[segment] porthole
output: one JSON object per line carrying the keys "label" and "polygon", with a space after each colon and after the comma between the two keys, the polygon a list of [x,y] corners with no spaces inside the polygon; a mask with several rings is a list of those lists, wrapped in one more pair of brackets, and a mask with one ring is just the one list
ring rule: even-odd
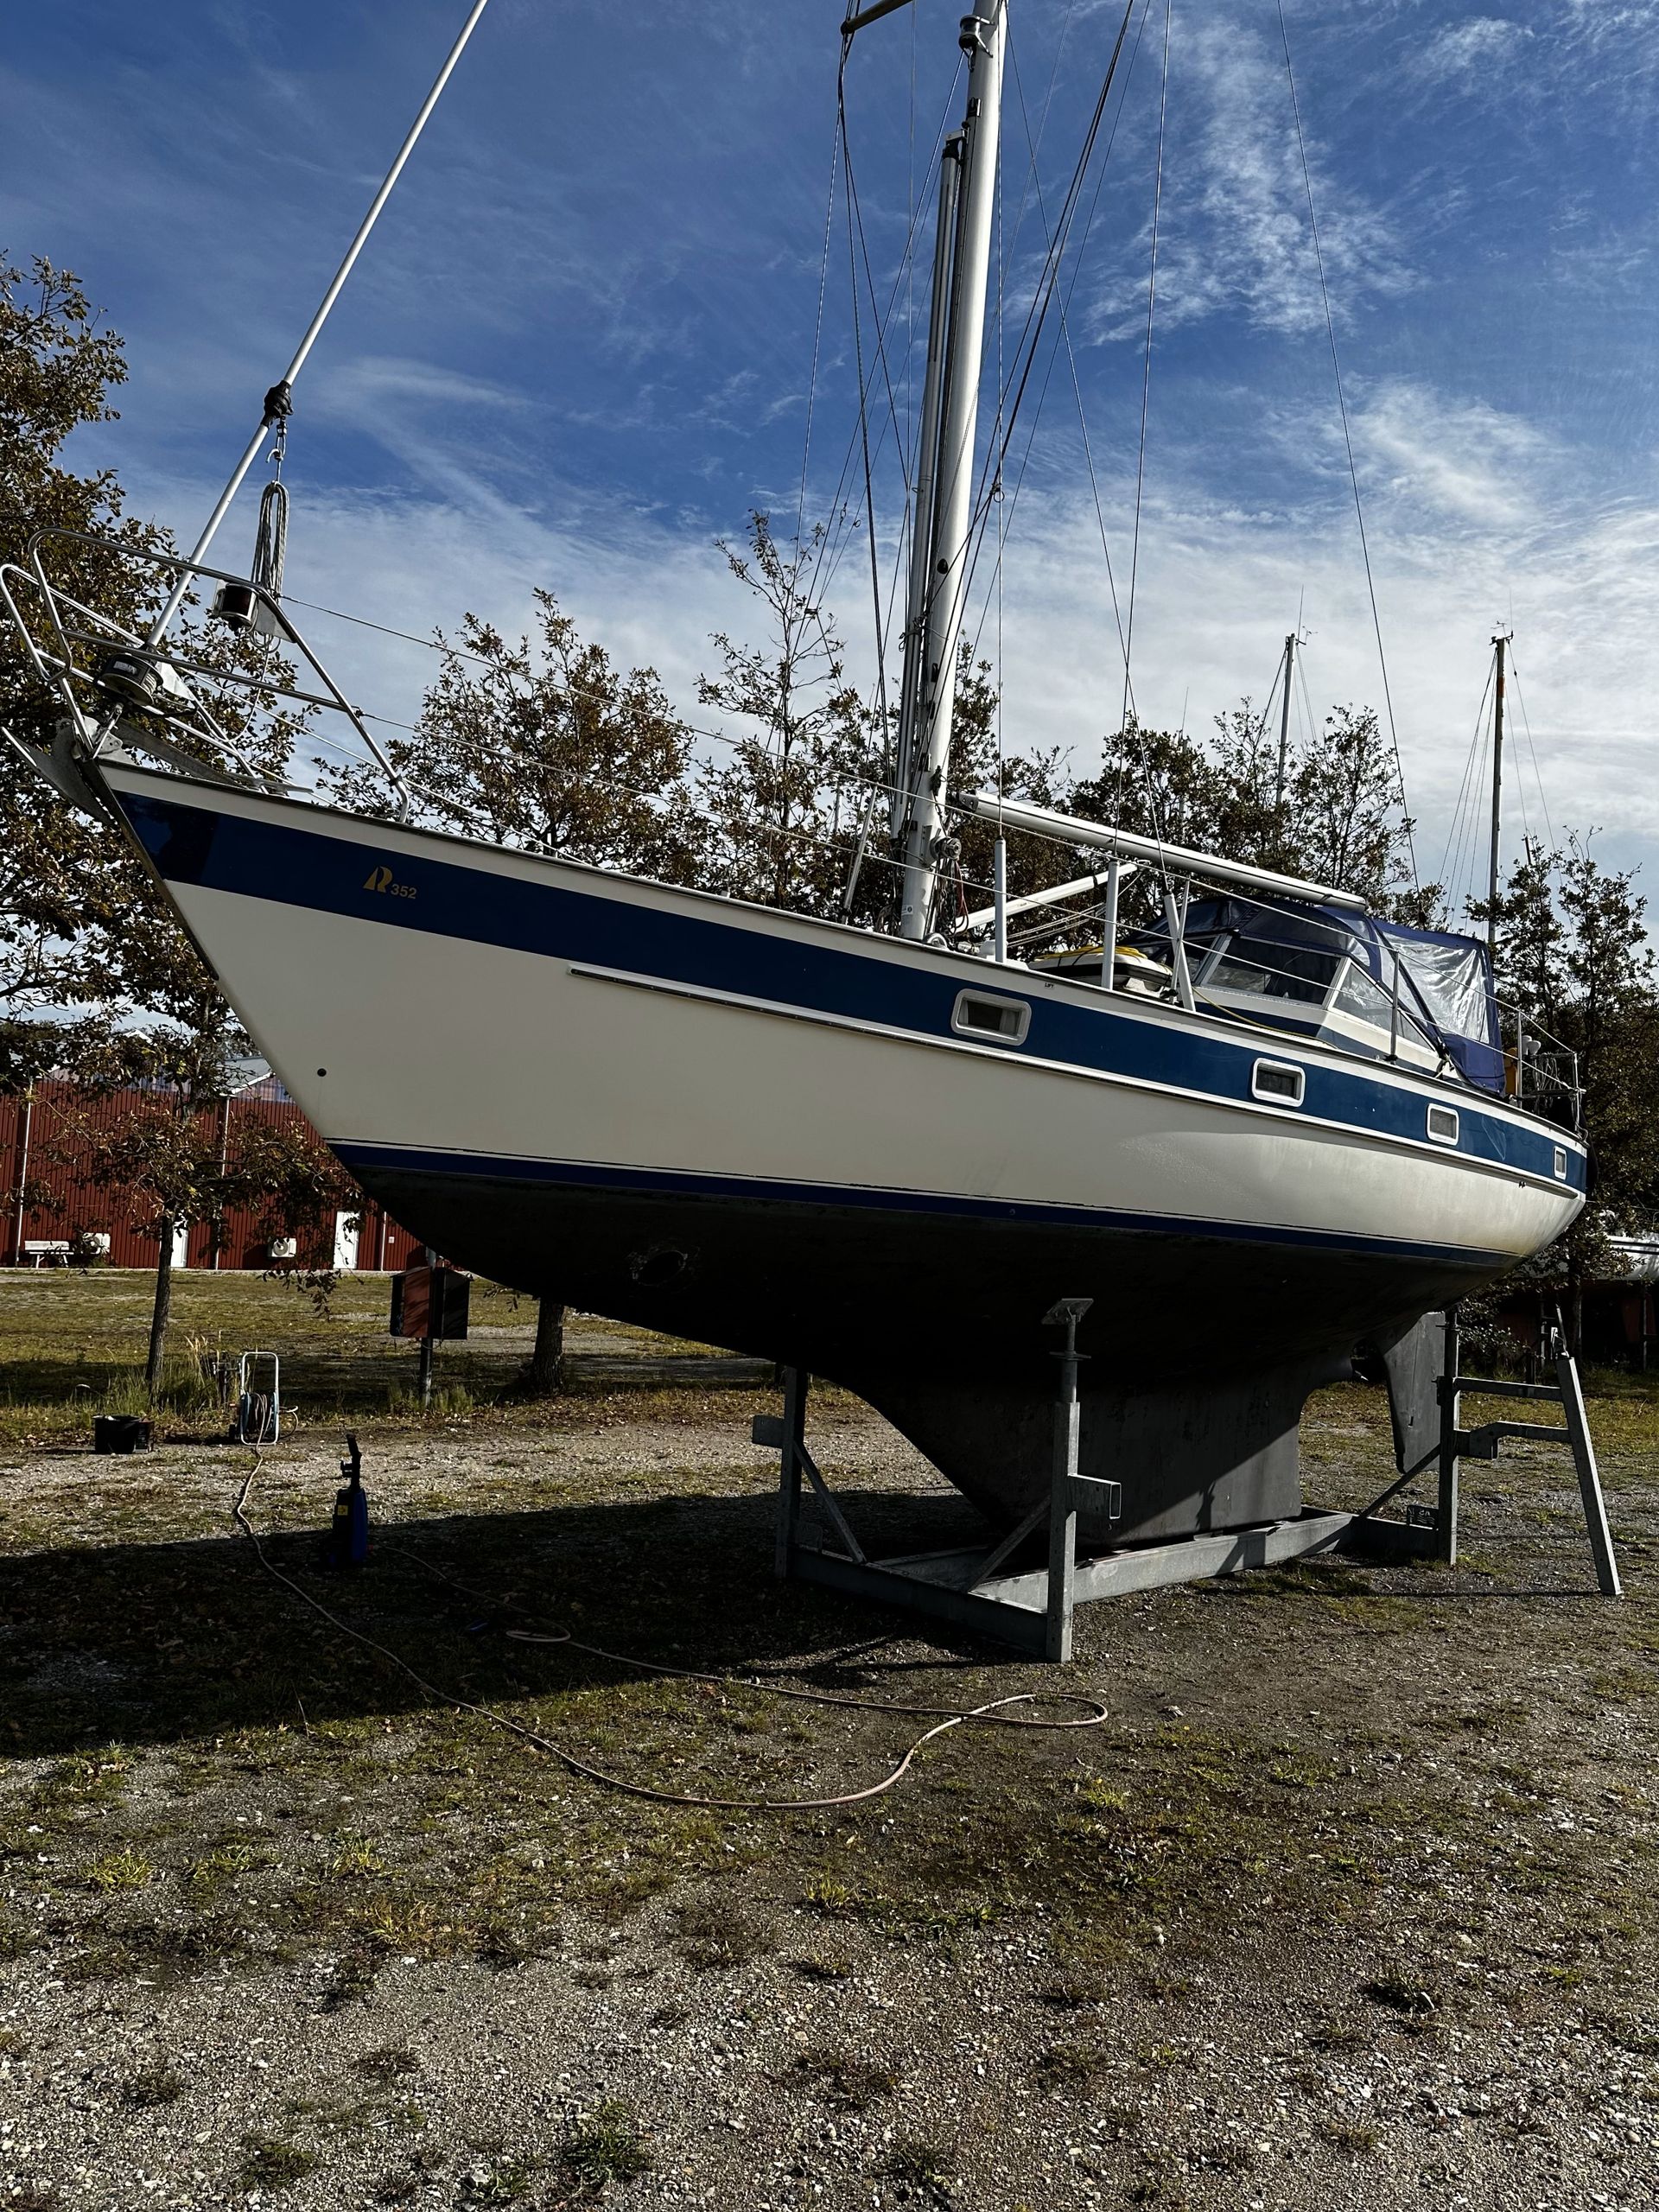
{"label": "porthole", "polygon": [[1030,1005],[1023,1000],[997,996],[969,988],[959,993],[953,1009],[951,1027],[958,1033],[1014,1046],[1021,1044],[1027,1034],[1031,1015]]}
{"label": "porthole", "polygon": [[1300,1107],[1305,1096],[1306,1071],[1299,1065],[1262,1059],[1255,1061],[1252,1074],[1251,1093],[1255,1098],[1276,1104]]}
{"label": "porthole", "polygon": [[1557,1146],[1554,1147],[1554,1173],[1556,1179],[1564,1180],[1567,1178],[1568,1155],[1564,1147]]}
{"label": "porthole", "polygon": [[1456,1146],[1459,1136],[1459,1115],[1456,1109],[1440,1104],[1430,1104],[1427,1113],[1427,1132],[1430,1140],[1439,1143]]}

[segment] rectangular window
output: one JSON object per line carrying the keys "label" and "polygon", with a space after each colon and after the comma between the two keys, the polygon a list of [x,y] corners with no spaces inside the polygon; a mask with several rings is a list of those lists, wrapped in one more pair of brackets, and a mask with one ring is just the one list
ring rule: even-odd
{"label": "rectangular window", "polygon": [[963,990],[958,995],[952,1014],[952,1028],[958,1033],[1009,1045],[1023,1043],[1030,1026],[1031,1007],[1024,1000],[998,997],[974,990]]}
{"label": "rectangular window", "polygon": [[1303,945],[1234,937],[1205,976],[1205,988],[1316,1004],[1323,1003],[1340,963],[1338,954]]}
{"label": "rectangular window", "polygon": [[1252,1093],[1255,1097],[1276,1104],[1301,1105],[1305,1095],[1306,1076],[1304,1069],[1297,1065],[1258,1059],[1254,1065],[1252,1075]]}
{"label": "rectangular window", "polygon": [[1427,1108],[1427,1135],[1432,1141],[1444,1144],[1457,1145],[1459,1135],[1459,1116],[1457,1110],[1443,1105],[1432,1104]]}
{"label": "rectangular window", "polygon": [[1566,1180],[1567,1173],[1568,1160],[1566,1149],[1557,1145],[1554,1149],[1554,1174],[1557,1179]]}

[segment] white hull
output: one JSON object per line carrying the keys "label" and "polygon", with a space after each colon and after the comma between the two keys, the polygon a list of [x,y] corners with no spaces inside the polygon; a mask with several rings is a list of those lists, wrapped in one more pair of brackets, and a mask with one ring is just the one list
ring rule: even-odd
{"label": "white hull", "polygon": [[[577,1297],[820,1367],[868,1388],[870,1363],[847,1311],[863,1253],[866,1296],[901,1308],[907,1255],[957,1310],[923,1344],[1006,1327],[1017,1310],[1040,1354],[1039,1312],[1056,1295],[1090,1294],[1116,1318],[1118,1364],[1178,1372],[1189,1321],[1170,1301],[1223,1295],[1234,1338],[1309,1375],[1343,1344],[1497,1274],[1560,1235],[1583,1204],[1577,1142],[1484,1095],[1142,1000],[814,921],[118,766],[106,778],[135,818],[178,909],[285,1084],[347,1163],[420,1231],[422,1192],[429,1192],[432,1235],[453,1257]],[[953,1033],[949,1011],[963,987],[1027,1004],[1030,1036],[1016,1048]],[[1260,1055],[1306,1070],[1300,1109],[1252,1097],[1250,1068]],[[817,1304],[790,1287],[790,1244],[833,1288]],[[1452,1101],[1460,1118],[1456,1147],[1428,1140],[1427,1106]],[[563,1249],[513,1246],[514,1222],[545,1207],[538,1233]],[[690,1208],[702,1225],[696,1255],[675,1224]],[[828,1222],[846,1226],[830,1261]]]}

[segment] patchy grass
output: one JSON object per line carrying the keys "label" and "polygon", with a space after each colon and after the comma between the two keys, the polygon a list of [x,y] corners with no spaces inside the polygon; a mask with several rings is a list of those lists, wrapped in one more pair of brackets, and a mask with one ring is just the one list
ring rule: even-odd
{"label": "patchy grass", "polygon": [[795,2063],[795,2074],[810,2084],[823,2101],[842,2109],[861,2112],[896,2088],[898,2077],[891,2069],[843,2050],[815,2048],[798,2053]]}
{"label": "patchy grass", "polygon": [[86,1867],[84,1879],[90,1887],[106,1894],[119,1891],[143,1888],[154,1878],[155,1869],[149,1859],[134,1851],[124,1850],[93,1859]]}
{"label": "patchy grass", "polygon": [[1052,2045],[1039,2061],[1038,2072],[1046,2085],[1059,2092],[1090,2094],[1103,2083],[1121,2078],[1123,2069],[1122,2053],[1103,2042],[1070,2041]]}
{"label": "patchy grass", "polygon": [[375,2048],[360,2055],[352,2062],[354,2071],[372,2082],[387,2088],[397,2084],[419,2070],[419,2062],[413,2051],[404,2046],[390,2045]]}
{"label": "patchy grass", "polygon": [[944,2196],[955,2181],[958,2164],[956,2152],[944,2144],[925,2137],[900,2136],[894,2140],[882,2169],[894,2181],[925,2190],[937,2197]]}
{"label": "patchy grass", "polygon": [[650,2171],[653,2164],[652,2153],[633,2110],[625,2100],[611,2099],[601,2101],[570,2129],[559,2152],[561,2165],[567,2177],[588,2190],[602,2190],[613,2183],[626,2183]]}
{"label": "patchy grass", "polygon": [[261,2190],[280,2188],[302,2179],[319,2164],[318,2155],[308,2147],[285,2138],[251,2134],[244,2139],[239,2177],[246,2187]]}
{"label": "patchy grass", "polygon": [[185,2078],[178,2068],[167,2060],[157,2060],[130,2075],[121,2083],[120,2094],[123,2103],[136,2109],[157,2108],[175,2103],[184,2096],[187,2086]]}

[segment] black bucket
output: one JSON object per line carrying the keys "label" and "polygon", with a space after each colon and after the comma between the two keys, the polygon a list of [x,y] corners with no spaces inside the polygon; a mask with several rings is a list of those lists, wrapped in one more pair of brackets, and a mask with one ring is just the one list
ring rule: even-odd
{"label": "black bucket", "polygon": [[148,1418],[131,1415],[99,1415],[94,1418],[93,1449],[98,1453],[124,1455],[150,1448],[152,1425]]}

